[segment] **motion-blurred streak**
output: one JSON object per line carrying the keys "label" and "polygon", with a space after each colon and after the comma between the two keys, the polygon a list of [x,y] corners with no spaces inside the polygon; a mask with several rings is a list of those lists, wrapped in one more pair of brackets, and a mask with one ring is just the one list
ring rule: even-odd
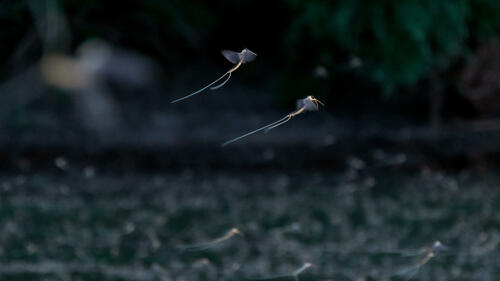
{"label": "motion-blurred streak", "polygon": [[378,254],[399,255],[405,257],[409,257],[426,256],[430,254],[436,255],[439,253],[448,252],[451,250],[446,246],[445,246],[439,241],[435,241],[432,246],[420,248],[421,249],[403,250],[395,250],[377,251],[367,252],[365,253]]}
{"label": "motion-blurred streak", "polygon": [[292,273],[288,274],[277,275],[260,278],[254,279],[252,280],[262,280],[260,281],[269,280],[279,280],[289,278],[293,278],[294,281],[299,281],[299,275],[305,271],[309,268],[313,266],[313,264],[309,262],[305,262],[301,267],[293,271]]}
{"label": "motion-blurred streak", "polygon": [[406,281],[411,280],[419,271],[422,267],[428,263],[429,261],[440,253],[444,252],[449,251],[449,248],[445,246],[439,241],[435,241],[431,247],[427,247],[419,250],[412,253],[405,253],[402,255],[410,256],[414,255],[419,256],[424,256],[419,259],[416,263],[410,266],[403,268],[399,270],[394,274],[404,277]]}
{"label": "motion-blurred streak", "polygon": [[[435,255],[440,254],[448,253],[448,254],[452,253],[451,249],[443,244],[439,241],[435,241],[431,246],[424,247],[416,249],[396,249],[392,250],[376,249],[371,249],[355,251],[351,250],[347,251],[348,252],[342,251],[337,251],[345,254],[368,255],[372,255],[376,256],[383,255],[392,255],[402,257],[424,257],[431,254]],[[336,251],[329,251],[332,252],[338,252]]]}
{"label": "motion-blurred streak", "polygon": [[185,245],[178,246],[179,249],[187,251],[202,251],[215,247],[219,246],[222,243],[234,236],[237,235],[243,236],[242,232],[240,232],[237,228],[233,228],[230,230],[224,235],[211,241],[198,243],[197,244]]}
{"label": "motion-blurred streak", "polygon": [[154,268],[149,268],[134,266],[122,266],[124,267],[110,265],[90,263],[68,263],[56,261],[46,261],[38,263],[18,262],[4,263],[0,264],[0,277],[7,276],[29,274],[37,274],[42,275],[51,274],[62,275],[78,273],[83,274],[101,274],[109,277],[126,280],[154,280],[163,274],[168,274],[168,272],[159,272]]}

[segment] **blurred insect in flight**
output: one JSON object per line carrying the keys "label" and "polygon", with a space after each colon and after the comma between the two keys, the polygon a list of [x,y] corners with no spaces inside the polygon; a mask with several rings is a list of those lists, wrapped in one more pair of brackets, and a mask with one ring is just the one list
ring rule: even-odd
{"label": "blurred insect in flight", "polygon": [[445,252],[449,250],[449,248],[445,246],[439,241],[435,241],[431,247],[427,247],[416,251],[405,251],[401,252],[401,255],[408,256],[424,256],[414,264],[408,267],[403,268],[396,272],[396,275],[406,276],[405,281],[407,281],[413,278],[417,274],[421,267],[428,263],[432,258],[436,256],[441,252]]}
{"label": "blurred insect in flight", "polygon": [[[221,52],[224,57],[232,63],[236,65],[233,67],[216,80],[204,87],[192,93],[178,99],[171,101],[171,103],[175,103],[184,100],[200,93],[210,87],[210,90],[215,90],[221,87],[227,83],[231,77],[232,72],[236,71],[241,65],[253,61],[257,56],[257,54],[253,52],[246,48],[239,53],[234,51],[226,50],[222,50]],[[216,86],[212,86],[219,81],[225,77],[227,77],[223,82]]]}
{"label": "blurred insect in flight", "polygon": [[205,242],[189,245],[180,246],[179,248],[183,250],[190,251],[202,251],[215,247],[219,245],[223,242],[227,240],[236,235],[244,236],[242,235],[244,234],[237,229],[238,228],[233,228],[230,230],[224,235],[211,241]]}
{"label": "blurred insect in flight", "polygon": [[[37,102],[50,88],[55,88],[69,94],[70,99],[74,103],[75,115],[80,123],[90,130],[96,133],[98,137],[104,137],[121,123],[121,111],[113,92],[116,88],[109,85],[120,85],[120,89],[150,89],[154,84],[157,67],[149,58],[133,51],[112,45],[100,39],[89,39],[77,45],[71,39],[71,29],[63,9],[62,0],[27,0],[26,3],[33,18],[33,26],[20,45],[13,58],[21,59],[30,53],[35,44],[39,44],[41,55],[38,61],[10,79],[5,83],[0,85],[0,121],[10,112],[4,107],[14,102],[23,106]],[[76,51],[72,52],[71,46],[76,46]]]}
{"label": "blurred insect in flight", "polygon": [[305,262],[302,266],[294,271],[290,274],[286,274],[280,275],[271,276],[263,278],[257,279],[255,280],[267,280],[282,279],[288,277],[293,277],[295,281],[299,281],[299,275],[303,272],[307,270],[309,268],[313,266],[313,264],[309,262]]}
{"label": "blurred insect in flight", "polygon": [[307,98],[297,100],[297,109],[293,112],[290,113],[281,119],[265,126],[230,140],[222,144],[223,147],[234,142],[260,131],[268,132],[272,129],[284,124],[290,120],[291,118],[307,111],[316,111],[319,109],[319,105],[324,106],[322,102],[312,96],[305,97]]}

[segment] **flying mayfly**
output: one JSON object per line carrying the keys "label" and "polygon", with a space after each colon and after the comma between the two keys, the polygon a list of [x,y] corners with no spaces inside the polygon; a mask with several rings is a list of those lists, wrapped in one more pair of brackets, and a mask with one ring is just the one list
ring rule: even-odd
{"label": "flying mayfly", "polygon": [[309,262],[305,262],[301,267],[293,271],[292,273],[288,274],[284,274],[280,275],[270,276],[263,278],[253,279],[256,280],[260,280],[262,281],[267,280],[284,279],[282,278],[293,277],[294,281],[299,281],[299,275],[303,272],[307,270],[309,268],[313,266],[313,264]]}
{"label": "flying mayfly", "polygon": [[[220,77],[206,86],[192,93],[178,99],[172,101],[171,103],[175,103],[184,100],[200,93],[210,87],[210,90],[214,90],[218,89],[227,83],[231,77],[232,72],[236,71],[241,65],[253,61],[257,56],[257,54],[253,52],[246,48],[244,48],[241,52],[237,52],[228,50],[222,50],[221,52],[224,57],[232,63],[236,65],[229,70]],[[225,77],[227,78],[223,82],[216,86],[212,86]]]}
{"label": "flying mayfly", "polygon": [[190,251],[202,251],[215,247],[219,245],[223,242],[227,240],[236,235],[240,235],[243,236],[242,232],[240,232],[237,228],[233,228],[230,230],[224,235],[223,236],[210,241],[195,244],[187,245],[180,246],[179,248],[183,250]]}
{"label": "flying mayfly", "polygon": [[417,249],[397,250],[385,250],[381,251],[377,250],[373,251],[360,251],[359,253],[365,254],[382,255],[397,255],[403,257],[414,257],[425,256],[431,253],[439,253],[449,251],[448,247],[444,246],[440,241],[436,241],[430,246]]}
{"label": "flying mayfly", "polygon": [[427,247],[416,251],[406,251],[401,253],[402,255],[409,256],[423,256],[416,263],[410,266],[403,268],[396,272],[396,275],[404,276],[407,277],[403,280],[407,281],[413,278],[417,274],[421,267],[428,263],[431,259],[440,253],[445,252],[449,250],[449,248],[445,246],[439,241],[435,241],[431,247]]}
{"label": "flying mayfly", "polygon": [[252,131],[223,143],[222,146],[225,146],[255,133],[262,131],[266,132],[266,133],[272,129],[284,124],[284,123],[288,122],[291,118],[307,111],[317,111],[320,105],[325,106],[322,102],[312,96],[305,97],[307,98],[297,100],[296,104],[297,106],[296,110],[290,113],[284,117],[279,120],[258,129]]}

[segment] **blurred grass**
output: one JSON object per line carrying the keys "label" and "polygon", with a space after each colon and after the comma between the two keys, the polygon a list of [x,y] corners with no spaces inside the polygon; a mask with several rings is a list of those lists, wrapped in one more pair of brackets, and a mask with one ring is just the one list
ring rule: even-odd
{"label": "blurred grass", "polygon": [[[431,245],[436,239],[452,248],[451,255],[438,256],[422,268],[414,280],[494,280],[499,273],[500,218],[497,208],[500,203],[499,179],[494,175],[477,177],[466,173],[453,175],[427,171],[417,175],[401,174],[352,177],[346,174],[266,172],[262,174],[251,172],[233,174],[219,173],[196,174],[188,171],[179,174],[122,176],[114,175],[87,177],[77,174],[48,173],[19,176],[3,174],[0,179],[0,280],[245,280],[279,274],[289,274],[307,260],[317,265],[302,275],[301,280],[361,280],[402,280],[394,272],[413,263],[413,259],[383,253],[384,251],[414,249]],[[184,252],[178,249],[180,245],[207,241],[222,235],[233,226],[239,228],[246,236],[232,238],[218,247],[202,252]]]}

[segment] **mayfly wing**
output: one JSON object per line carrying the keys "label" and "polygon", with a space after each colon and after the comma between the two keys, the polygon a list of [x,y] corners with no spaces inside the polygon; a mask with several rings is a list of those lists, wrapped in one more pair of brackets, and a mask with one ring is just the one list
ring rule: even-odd
{"label": "mayfly wing", "polygon": [[242,61],[243,63],[247,63],[255,60],[257,56],[257,54],[245,48],[240,54],[240,56],[243,56]]}
{"label": "mayfly wing", "polygon": [[305,100],[307,99],[299,99],[297,100],[296,101],[296,108],[297,110],[303,107],[304,107],[305,103]]}
{"label": "mayfly wing", "polygon": [[319,106],[318,105],[315,101],[314,99],[309,98],[305,98],[304,100],[303,98],[304,106],[303,104],[304,110],[309,111],[315,111],[319,110]]}
{"label": "mayfly wing", "polygon": [[435,253],[444,252],[450,251],[450,248],[444,245],[439,241],[435,241],[432,247],[432,251]]}
{"label": "mayfly wing", "polygon": [[240,53],[234,51],[228,50],[221,50],[222,55],[228,60],[232,63],[234,64],[238,64],[241,58],[240,57]]}

